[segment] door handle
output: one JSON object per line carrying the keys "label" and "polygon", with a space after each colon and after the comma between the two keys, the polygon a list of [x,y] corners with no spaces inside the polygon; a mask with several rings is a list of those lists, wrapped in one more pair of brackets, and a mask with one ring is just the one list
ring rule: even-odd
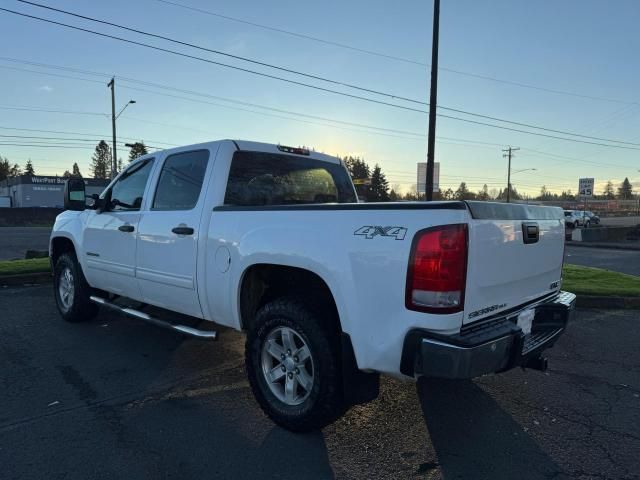
{"label": "door handle", "polygon": [[523,240],[524,244],[530,244],[537,243],[539,239],[539,227],[538,223],[534,222],[523,222],[522,224]]}
{"label": "door handle", "polygon": [[194,233],[194,229],[190,227],[184,227],[180,226],[178,227],[174,227],[172,230],[173,233],[180,235],[193,235]]}
{"label": "door handle", "polygon": [[130,225],[122,225],[118,227],[118,230],[124,232],[133,232],[134,230],[134,226]]}

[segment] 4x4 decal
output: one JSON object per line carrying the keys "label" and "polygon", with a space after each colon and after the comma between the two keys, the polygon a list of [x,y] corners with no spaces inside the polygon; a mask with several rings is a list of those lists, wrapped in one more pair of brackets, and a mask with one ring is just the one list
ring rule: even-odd
{"label": "4x4 decal", "polygon": [[368,239],[372,239],[377,236],[388,237],[392,237],[398,240],[404,240],[408,228],[403,227],[391,226],[382,227],[384,226],[364,226],[357,229],[354,233],[354,235],[361,235]]}

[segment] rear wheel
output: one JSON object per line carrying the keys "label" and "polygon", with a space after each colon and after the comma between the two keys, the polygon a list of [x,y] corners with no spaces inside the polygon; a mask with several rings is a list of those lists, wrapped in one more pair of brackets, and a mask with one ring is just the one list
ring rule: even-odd
{"label": "rear wheel", "polygon": [[91,288],[86,281],[76,257],[74,253],[66,253],[61,255],[57,260],[54,269],[54,294],[59,312],[63,319],[70,322],[77,322],[94,318],[98,311],[98,307],[90,301]]}
{"label": "rear wheel", "polygon": [[297,298],[282,298],[266,304],[257,312],[253,326],[248,332],[245,354],[249,380],[255,397],[263,410],[274,422],[287,429],[300,432],[322,428],[340,417],[345,411],[340,371],[339,345],[335,334],[327,324],[328,320]]}

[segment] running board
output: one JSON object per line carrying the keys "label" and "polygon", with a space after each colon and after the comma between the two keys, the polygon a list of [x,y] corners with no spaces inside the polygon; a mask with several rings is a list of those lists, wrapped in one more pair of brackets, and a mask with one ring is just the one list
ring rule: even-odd
{"label": "running board", "polygon": [[90,300],[95,303],[122,313],[131,317],[139,319],[160,327],[179,332],[186,335],[203,339],[213,340],[217,340],[217,332],[215,331],[200,330],[188,326],[170,323],[151,316],[143,312],[127,307],[122,307],[110,302],[103,298],[96,296],[90,296]]}

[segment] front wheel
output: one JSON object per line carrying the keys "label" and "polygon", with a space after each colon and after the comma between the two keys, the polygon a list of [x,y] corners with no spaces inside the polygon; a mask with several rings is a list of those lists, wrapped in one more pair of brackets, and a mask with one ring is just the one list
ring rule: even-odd
{"label": "front wheel", "polygon": [[322,428],[340,417],[346,411],[342,388],[338,338],[328,325],[326,316],[319,315],[302,301],[295,298],[282,298],[264,305],[257,313],[247,337],[245,349],[246,364],[249,380],[253,393],[264,412],[277,424],[291,431],[302,432]]}
{"label": "front wheel", "polygon": [[54,294],[59,312],[63,319],[70,322],[77,322],[93,318],[98,313],[98,307],[90,301],[91,289],[84,276],[76,257],[73,253],[65,253],[58,258],[54,267]]}

